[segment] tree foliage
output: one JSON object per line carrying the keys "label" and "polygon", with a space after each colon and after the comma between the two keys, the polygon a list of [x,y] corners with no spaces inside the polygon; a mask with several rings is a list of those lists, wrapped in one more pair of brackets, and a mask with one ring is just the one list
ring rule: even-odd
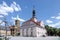
{"label": "tree foliage", "polygon": [[47,25],[45,25],[45,27],[47,31],[47,35],[50,36],[60,36],[60,28],[57,28],[51,27]]}

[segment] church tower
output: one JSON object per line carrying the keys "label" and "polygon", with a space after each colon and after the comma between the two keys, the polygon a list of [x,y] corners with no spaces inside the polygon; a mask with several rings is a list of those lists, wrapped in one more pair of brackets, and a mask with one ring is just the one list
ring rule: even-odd
{"label": "church tower", "polygon": [[33,7],[32,16],[31,20],[35,21],[36,23],[37,21],[36,16],[35,7]]}
{"label": "church tower", "polygon": [[35,18],[35,9],[33,9],[32,14],[32,18]]}
{"label": "church tower", "polygon": [[20,35],[20,22],[18,14],[17,17],[15,21],[15,27],[17,28],[16,31],[17,35]]}
{"label": "church tower", "polygon": [[15,19],[15,25],[11,26],[10,27],[11,35],[13,36],[17,36],[15,35],[19,36],[20,34],[20,22],[18,14],[17,17]]}

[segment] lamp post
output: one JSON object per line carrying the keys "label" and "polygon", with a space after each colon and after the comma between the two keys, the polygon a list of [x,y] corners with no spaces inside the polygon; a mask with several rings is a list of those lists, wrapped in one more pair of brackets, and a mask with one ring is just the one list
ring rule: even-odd
{"label": "lamp post", "polygon": [[1,25],[3,22],[1,20],[0,25],[0,35],[1,37],[1,32],[2,28],[1,30]]}
{"label": "lamp post", "polygon": [[1,35],[1,22],[0,24],[0,37]]}

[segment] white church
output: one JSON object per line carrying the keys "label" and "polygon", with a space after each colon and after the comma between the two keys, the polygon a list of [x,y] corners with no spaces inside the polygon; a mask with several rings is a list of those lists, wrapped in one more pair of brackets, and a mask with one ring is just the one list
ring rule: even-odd
{"label": "white church", "polygon": [[44,35],[45,37],[46,33],[46,29],[45,29],[43,21],[38,21],[36,18],[35,14],[35,10],[33,8],[32,14],[32,18],[31,18],[25,22],[23,22],[21,27],[20,28],[20,36],[27,37],[40,37]]}

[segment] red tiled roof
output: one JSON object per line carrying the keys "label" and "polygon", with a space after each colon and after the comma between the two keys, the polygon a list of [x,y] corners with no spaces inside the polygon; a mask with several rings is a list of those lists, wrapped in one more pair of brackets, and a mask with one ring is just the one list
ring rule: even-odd
{"label": "red tiled roof", "polygon": [[31,21],[35,23],[36,25],[41,26],[40,23],[41,25],[41,21],[37,22],[39,21],[35,22],[36,21],[32,18],[29,20],[25,22],[27,22]]}
{"label": "red tiled roof", "polygon": [[29,20],[35,23],[36,25],[41,26],[40,23],[42,22],[36,22],[33,20]]}

